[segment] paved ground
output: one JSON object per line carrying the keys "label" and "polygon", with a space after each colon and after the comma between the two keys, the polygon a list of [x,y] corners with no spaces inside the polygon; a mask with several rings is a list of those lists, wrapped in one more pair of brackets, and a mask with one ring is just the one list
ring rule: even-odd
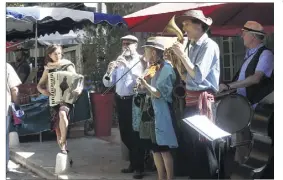
{"label": "paved ground", "polygon": [[[14,149],[10,149],[10,155],[13,160],[24,165],[26,167],[30,169],[41,177],[48,179],[93,179],[115,179],[120,180],[133,179],[131,174],[123,174],[119,171],[123,168],[127,167],[129,163],[122,158],[122,154],[119,131],[117,128],[112,128],[112,133],[111,137],[97,138],[93,136],[69,139],[68,142],[68,149],[70,150],[69,157],[71,157],[74,163],[70,169],[66,173],[58,175],[53,172],[55,172],[56,156],[59,151],[59,148],[55,140],[51,141],[35,142],[21,143],[19,148]],[[156,180],[157,176],[156,172],[147,172],[143,180]],[[189,179],[186,177],[178,178],[175,179]]]}
{"label": "paved ground", "polygon": [[[73,139],[69,139],[68,144],[70,152],[69,156],[71,157],[74,163],[67,173],[59,175],[59,178],[64,179],[132,179],[132,175],[119,173],[121,169],[128,166],[128,163],[122,159],[120,140],[116,136],[120,134],[115,127],[112,132],[112,136],[107,138],[99,139],[92,136]],[[48,176],[48,179],[56,179],[58,176],[54,174],[56,161],[56,156],[59,151],[58,146],[55,141],[44,141],[43,143],[37,142],[21,143],[19,148],[15,149],[11,149],[11,158],[28,166],[33,168],[33,171],[39,174]],[[156,179],[156,173],[148,173],[145,179]],[[35,169],[39,171],[40,173],[34,170]]]}
{"label": "paved ground", "polygon": [[7,180],[20,180],[18,179],[25,180],[29,180],[44,179],[42,178],[33,173],[29,170],[21,166],[21,165],[14,162],[10,160],[8,164],[9,172],[7,172],[6,177]]}

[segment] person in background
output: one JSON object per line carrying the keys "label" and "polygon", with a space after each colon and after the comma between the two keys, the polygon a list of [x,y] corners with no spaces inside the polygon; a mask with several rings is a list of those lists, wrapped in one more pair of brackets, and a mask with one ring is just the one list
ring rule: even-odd
{"label": "person in background", "polygon": [[84,80],[85,78],[84,83],[85,81],[84,88],[84,89],[88,91],[94,90],[94,86],[92,81],[90,77],[89,76],[85,76]]}
{"label": "person in background", "polygon": [[6,63],[6,76],[7,80],[6,87],[6,99],[7,97],[6,106],[6,171],[7,169],[9,158],[9,130],[11,119],[11,103],[19,104],[18,103],[18,90],[17,85],[18,87],[21,83],[22,84],[20,79],[12,66],[8,63]]}
{"label": "person in background", "polygon": [[23,50],[24,49],[20,49],[16,51],[15,52],[16,58],[15,67],[14,67],[19,77],[23,84],[25,83],[31,71],[31,69],[30,65],[28,61],[28,52]]}

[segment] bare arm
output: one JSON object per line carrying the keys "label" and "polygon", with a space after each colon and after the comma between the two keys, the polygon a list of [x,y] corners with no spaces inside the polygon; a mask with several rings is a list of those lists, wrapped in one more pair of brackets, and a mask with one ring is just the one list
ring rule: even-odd
{"label": "bare arm", "polygon": [[259,71],[257,71],[252,75],[243,80],[230,83],[231,84],[227,84],[231,87],[230,88],[234,89],[238,88],[242,88],[251,86],[255,84],[258,84],[263,76],[264,76],[264,73]]}
{"label": "bare arm", "polygon": [[159,91],[154,87],[150,85],[146,82],[147,81],[142,78],[138,78],[138,80],[141,84],[141,85],[147,89],[151,94],[157,98],[160,98],[161,95]]}
{"label": "bare arm", "polygon": [[13,102],[16,104],[20,103],[18,101],[18,93],[19,91],[17,87],[13,87],[11,88],[10,89],[12,99],[12,103]]}
{"label": "bare arm", "polygon": [[12,103],[13,102],[17,104],[18,104],[18,95],[19,91],[18,87],[21,83],[21,82],[17,74],[11,65],[7,63],[7,84],[10,91]]}
{"label": "bare arm", "polygon": [[37,86],[38,91],[43,94],[47,96],[51,95],[47,93],[46,85],[48,80],[48,70],[45,69],[39,82]]}
{"label": "bare arm", "polygon": [[274,57],[271,51],[265,50],[261,55],[254,74],[246,78],[246,79],[230,83],[229,83],[227,87],[225,84],[220,84],[220,92],[223,90],[227,90],[229,86],[234,89],[239,88],[243,88],[251,86],[255,84],[258,84],[263,77],[263,76],[270,77],[274,68]]}
{"label": "bare arm", "polygon": [[157,98],[160,98],[161,95],[159,91],[155,88],[147,83],[144,85],[147,90],[154,96]]}

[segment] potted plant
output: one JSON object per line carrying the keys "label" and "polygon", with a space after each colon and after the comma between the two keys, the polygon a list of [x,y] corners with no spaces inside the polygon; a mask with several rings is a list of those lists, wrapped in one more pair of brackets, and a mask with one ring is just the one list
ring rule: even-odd
{"label": "potted plant", "polygon": [[122,25],[112,26],[105,22],[95,25],[86,26],[84,29],[85,33],[84,40],[84,45],[82,49],[83,59],[83,64],[84,74],[88,77],[87,82],[93,85],[90,92],[90,99],[92,106],[93,115],[95,120],[94,123],[94,127],[96,136],[111,136],[111,129],[114,117],[116,117],[114,111],[114,87],[107,93],[104,92],[108,89],[103,85],[102,79],[107,69],[109,62],[116,60],[116,59],[121,52],[120,38],[125,35],[127,31],[126,27]]}

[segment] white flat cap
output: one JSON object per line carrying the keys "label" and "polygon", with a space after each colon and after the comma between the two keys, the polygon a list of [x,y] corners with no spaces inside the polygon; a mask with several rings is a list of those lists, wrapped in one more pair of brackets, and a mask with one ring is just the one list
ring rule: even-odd
{"label": "white flat cap", "polygon": [[129,40],[133,41],[138,42],[138,38],[132,35],[129,35],[122,37],[121,40]]}

